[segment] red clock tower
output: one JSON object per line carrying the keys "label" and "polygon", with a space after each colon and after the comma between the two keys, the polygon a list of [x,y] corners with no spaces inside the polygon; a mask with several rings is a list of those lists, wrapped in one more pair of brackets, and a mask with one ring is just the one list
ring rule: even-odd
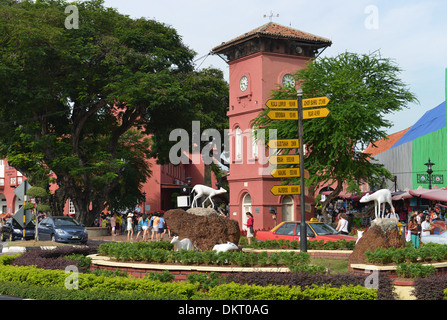
{"label": "red clock tower", "polygon": [[[270,22],[269,23],[213,48],[212,52],[223,58],[229,65],[229,109],[227,114],[229,118],[230,140],[230,172],[228,178],[230,193],[230,217],[237,220],[242,227],[246,221],[246,212],[250,212],[254,215],[255,230],[270,228],[276,223],[287,220],[299,220],[299,196],[275,196],[269,191],[273,186],[281,184],[279,180],[270,176],[270,170],[268,160],[269,150],[262,144],[253,143],[251,137],[252,120],[265,108],[265,103],[270,97],[270,92],[279,85],[296,86],[292,74],[305,66],[306,62],[318,54],[333,43],[328,39]],[[305,210],[310,212],[310,206]],[[276,216],[271,214],[276,211]]]}

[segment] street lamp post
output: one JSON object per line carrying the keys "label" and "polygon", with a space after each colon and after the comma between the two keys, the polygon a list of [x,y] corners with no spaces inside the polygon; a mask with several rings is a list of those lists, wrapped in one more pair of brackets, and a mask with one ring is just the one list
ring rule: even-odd
{"label": "street lamp post", "polygon": [[303,92],[302,88],[297,88],[298,112],[298,128],[299,150],[299,161],[300,183],[300,215],[301,219],[300,226],[300,252],[307,252],[307,231],[305,219],[305,192],[304,169],[304,160],[303,121],[303,108],[302,101],[303,97]]}
{"label": "street lamp post", "polygon": [[429,158],[427,163],[423,164],[427,166],[427,171],[426,171],[428,175],[429,189],[432,189],[431,180],[431,176],[433,172],[432,167],[436,163],[432,163]]}

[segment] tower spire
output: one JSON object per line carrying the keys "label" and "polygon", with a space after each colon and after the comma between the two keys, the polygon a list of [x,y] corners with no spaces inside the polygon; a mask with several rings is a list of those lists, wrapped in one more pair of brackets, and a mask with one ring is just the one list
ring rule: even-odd
{"label": "tower spire", "polygon": [[270,13],[270,15],[268,15],[264,14],[264,18],[268,17],[270,21],[271,23],[273,18],[274,17],[279,17],[279,14],[274,15],[272,10]]}

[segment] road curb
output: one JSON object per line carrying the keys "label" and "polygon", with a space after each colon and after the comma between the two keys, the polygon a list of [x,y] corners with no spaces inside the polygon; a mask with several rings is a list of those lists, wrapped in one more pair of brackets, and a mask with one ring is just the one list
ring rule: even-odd
{"label": "road curb", "polygon": [[[1,249],[1,253],[22,253],[27,251],[27,247],[21,246],[14,246],[10,247],[5,247]],[[39,247],[32,247],[35,248],[39,248],[45,250],[50,250],[55,249],[58,247],[56,246],[41,246]]]}

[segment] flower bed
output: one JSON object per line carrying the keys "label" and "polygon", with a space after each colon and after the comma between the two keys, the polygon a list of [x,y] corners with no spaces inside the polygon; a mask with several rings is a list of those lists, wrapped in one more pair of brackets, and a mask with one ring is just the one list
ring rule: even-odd
{"label": "flower bed", "polygon": [[304,271],[317,273],[326,271],[324,267],[309,265],[310,257],[308,253],[300,252],[276,252],[269,254],[265,252],[256,253],[235,251],[227,252],[203,251],[205,252],[184,250],[178,251],[173,251],[169,243],[161,241],[159,242],[149,242],[127,243],[111,242],[102,244],[97,248],[100,255],[110,258],[118,262],[144,263],[198,266],[219,266],[242,267],[254,267],[258,268],[267,267],[287,267],[291,270],[296,271]]}
{"label": "flower bed", "polygon": [[9,264],[18,256],[0,256],[0,293],[36,299],[57,300],[65,299],[69,300],[80,299],[84,300],[99,299],[109,300],[126,299],[189,299],[198,300],[202,299],[235,300],[315,300],[319,299],[332,300],[372,300],[377,299],[377,291],[373,289],[368,289],[360,285],[350,284],[334,287],[328,284],[303,288],[297,286],[293,287],[286,285],[271,285],[267,286],[231,283],[209,283],[206,288],[199,282],[164,282],[146,277],[141,279],[132,277],[107,277],[102,275],[98,276],[93,274],[78,274],[77,290],[71,290],[67,288],[67,273],[63,270],[46,270],[37,268],[33,266],[13,266]]}
{"label": "flower bed", "polygon": [[[355,241],[347,241],[342,239],[335,241],[327,241],[326,244],[323,240],[315,241],[307,241],[307,250],[353,250],[355,245]],[[254,241],[253,240],[252,244],[243,246],[246,248],[263,249],[300,249],[300,242],[296,240],[291,241],[282,239],[276,240]]]}

